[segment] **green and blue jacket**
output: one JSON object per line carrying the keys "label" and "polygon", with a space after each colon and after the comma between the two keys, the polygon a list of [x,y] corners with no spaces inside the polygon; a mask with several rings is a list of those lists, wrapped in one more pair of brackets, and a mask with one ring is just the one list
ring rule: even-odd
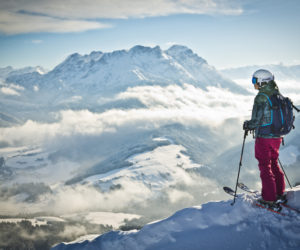
{"label": "green and blue jacket", "polygon": [[272,138],[278,138],[278,136],[270,135],[260,135],[259,132],[259,128],[262,126],[270,123],[272,118],[271,117],[271,107],[269,103],[268,98],[269,97],[275,93],[278,93],[279,91],[278,87],[274,81],[272,81],[267,84],[266,84],[259,89],[259,93],[256,95],[253,106],[251,119],[248,123],[248,128],[252,130],[255,130],[255,137]]}

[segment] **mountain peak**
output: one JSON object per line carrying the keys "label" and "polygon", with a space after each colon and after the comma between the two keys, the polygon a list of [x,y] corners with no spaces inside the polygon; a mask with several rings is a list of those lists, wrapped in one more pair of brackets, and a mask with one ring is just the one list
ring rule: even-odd
{"label": "mountain peak", "polygon": [[167,54],[171,56],[180,61],[185,59],[188,58],[195,60],[199,63],[202,64],[207,64],[207,61],[195,53],[189,48],[185,46],[181,45],[173,45],[167,50],[166,51]]}
{"label": "mountain peak", "polygon": [[150,53],[161,54],[162,52],[161,48],[158,46],[153,47],[153,48],[145,46],[139,45],[137,45],[133,47],[129,50],[129,53],[135,54],[144,53]]}
{"label": "mountain peak", "polygon": [[189,48],[187,46],[175,44],[176,45],[172,45],[167,51],[173,51],[180,52],[189,53],[193,53],[193,51]]}
{"label": "mountain peak", "polygon": [[81,58],[83,56],[78,53],[74,53],[70,55],[66,58],[65,62],[68,62],[75,61]]}
{"label": "mountain peak", "polygon": [[103,52],[99,51],[92,51],[90,54],[85,56],[86,59],[90,59],[91,60],[97,61],[103,56]]}

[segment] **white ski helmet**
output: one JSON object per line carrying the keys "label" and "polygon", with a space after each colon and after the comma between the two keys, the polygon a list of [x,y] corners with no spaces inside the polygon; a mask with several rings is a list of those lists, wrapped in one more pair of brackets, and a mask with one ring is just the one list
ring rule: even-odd
{"label": "white ski helmet", "polygon": [[274,80],[274,75],[269,71],[264,69],[260,69],[256,71],[255,71],[252,77],[252,83],[255,84],[261,85],[263,83],[267,83]]}

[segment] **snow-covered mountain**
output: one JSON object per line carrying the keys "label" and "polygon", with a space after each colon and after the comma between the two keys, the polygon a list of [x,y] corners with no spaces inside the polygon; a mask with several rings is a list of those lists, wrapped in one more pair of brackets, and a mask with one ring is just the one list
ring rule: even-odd
{"label": "snow-covered mountain", "polygon": [[[187,208],[179,211],[168,218],[145,225],[141,230],[125,231],[114,231],[98,236],[86,237],[70,243],[62,243],[51,249],[56,250],[90,250],[94,249],[109,250],[113,249],[124,250],[144,250],[149,249],[162,250],[166,249],[173,250],[220,249],[230,249],[234,250],[245,249],[253,250],[260,249],[299,249],[300,245],[300,241],[298,233],[300,229],[300,213],[283,207],[282,216],[258,207],[254,203],[254,199],[253,195],[242,194],[238,197],[235,205],[231,206],[232,200],[206,203],[200,206]],[[289,205],[300,210],[300,186],[299,186],[288,192]]]}
{"label": "snow-covered mountain", "polygon": [[158,46],[153,48],[140,46],[136,46],[127,51],[125,50],[115,51],[110,53],[94,52],[88,55],[80,55],[77,53],[71,55],[63,62],[56,67],[51,71],[43,75],[35,73],[23,75],[15,75],[7,78],[7,82],[18,84],[28,90],[38,89],[36,96],[45,90],[50,96],[51,91],[55,91],[55,96],[61,95],[61,99],[70,96],[84,96],[84,98],[90,98],[93,96],[100,96],[117,93],[131,87],[145,85],[153,85],[166,86],[172,84],[178,84],[182,86],[185,82],[204,89],[213,86],[228,88],[232,91],[245,93],[246,91],[238,86],[233,82],[224,78],[217,72],[215,68],[207,64],[207,62],[196,54],[190,49],[184,46],[174,45],[169,49],[164,51]]}
{"label": "snow-covered mountain", "polygon": [[[152,48],[138,45],[128,50],[115,51],[108,53],[94,51],[87,55],[80,55],[76,53],[69,56],[52,70],[48,72],[40,68],[27,68],[15,70],[9,67],[5,68],[0,71],[3,78],[0,88],[0,101],[2,117],[10,116],[16,120],[25,121],[29,118],[35,120],[54,121],[53,117],[45,114],[45,109],[48,113],[63,109],[87,109],[95,111],[101,111],[113,108],[144,107],[136,98],[130,98],[125,104],[123,100],[111,100],[118,94],[123,92],[127,89],[139,86],[159,86],[164,87],[172,85],[181,86],[188,84],[204,90],[213,87],[228,89],[234,93],[247,94],[246,90],[229,79],[225,78],[213,67],[187,47],[178,45],[173,46],[167,50],[163,50],[158,46]],[[5,126],[10,123],[5,119],[0,119],[0,125]]]}
{"label": "snow-covered mountain", "polygon": [[[22,124],[28,117],[19,114],[30,111],[35,104],[37,103],[33,100],[28,99],[25,95],[28,93],[24,87],[6,79],[12,78],[19,77],[25,82],[27,82],[28,78],[32,80],[32,76],[41,76],[47,73],[49,71],[39,66],[33,67],[28,67],[17,69],[9,66],[4,68],[0,68],[0,108],[1,106],[0,115],[0,127],[7,127],[15,125]],[[37,85],[33,85],[33,90],[37,89]],[[28,83],[24,85],[28,87]]]}

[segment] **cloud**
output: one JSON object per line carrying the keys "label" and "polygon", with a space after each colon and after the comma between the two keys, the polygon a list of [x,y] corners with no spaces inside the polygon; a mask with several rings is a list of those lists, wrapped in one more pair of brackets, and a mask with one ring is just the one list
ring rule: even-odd
{"label": "cloud", "polygon": [[232,0],[155,0],[151,1],[141,0],[126,0],[122,1],[118,0],[85,0],[81,1],[77,0],[67,0],[63,1],[57,0],[50,1],[44,0],[39,1],[31,0],[18,0],[14,1],[0,1],[0,31],[6,34],[15,34],[33,32],[75,32],[93,29],[107,28],[109,25],[93,20],[98,19],[111,19],[140,18],[178,14],[238,15],[243,13],[243,9],[236,1]]}
{"label": "cloud", "polygon": [[189,200],[193,200],[193,196],[190,193],[175,189],[174,191],[174,189],[169,192],[168,193],[169,198],[172,203],[178,202],[179,200],[183,200],[187,199]]}
{"label": "cloud", "polygon": [[8,95],[13,95],[20,96],[20,93],[15,90],[11,88],[6,87],[2,87],[0,90],[3,94]]}
{"label": "cloud", "polygon": [[[112,212],[121,212],[132,213],[147,216],[152,216],[153,214],[168,215],[172,210],[174,211],[183,206],[192,205],[199,201],[208,200],[207,193],[211,195],[209,198],[215,198],[221,195],[216,193],[217,187],[216,183],[207,178],[199,176],[193,176],[192,182],[187,185],[182,182],[178,181],[172,187],[168,187],[158,190],[152,190],[140,181],[133,181],[128,178],[123,178],[122,183],[122,188],[107,192],[100,192],[92,186],[79,185],[67,186],[57,186],[52,193],[41,194],[38,200],[31,202],[22,201],[20,195],[11,197],[8,199],[0,199],[0,214],[13,215],[23,212],[34,214],[42,211],[48,213],[58,215],[67,215],[77,213],[93,211]],[[161,211],[153,211],[153,207],[159,207]],[[184,177],[191,177],[186,171]],[[116,220],[110,219],[112,223]],[[200,188],[203,192],[199,192]]]}
{"label": "cloud", "polygon": [[250,111],[252,107],[253,97],[234,94],[226,90],[211,88],[208,92],[187,84],[182,87],[175,85],[171,85],[166,87],[154,86],[146,86],[130,88],[125,92],[115,97],[116,100],[124,100],[137,99],[144,104],[146,108],[124,110],[120,109],[114,109],[108,110],[102,113],[96,113],[86,110],[64,110],[57,113],[57,121],[53,123],[41,123],[36,121],[28,120],[24,125],[6,128],[1,129],[0,139],[8,142],[12,145],[39,143],[62,136],[67,137],[77,135],[82,135],[84,136],[93,135],[97,136],[107,132],[114,133],[123,128],[150,129],[154,129],[172,123],[177,123],[191,126],[195,125],[214,126],[216,127],[222,124],[226,119],[244,117],[246,113],[250,116]]}
{"label": "cloud", "polygon": [[166,87],[154,86],[145,86],[130,88],[116,97],[119,99],[126,99],[135,98],[142,102],[149,110],[156,111],[161,114],[162,117],[173,119],[177,122],[181,122],[185,124],[189,123],[190,124],[195,122],[204,125],[219,125],[226,119],[243,116],[247,110],[252,107],[252,96],[246,96],[235,94],[227,90],[211,87],[207,92],[190,84],[186,84],[182,87],[175,85],[170,85]]}
{"label": "cloud", "polygon": [[10,35],[17,34],[25,33],[42,32],[55,32],[59,33],[70,32],[79,32],[92,29],[107,28],[111,26],[104,24],[98,22],[75,19],[64,19],[53,17],[34,15],[4,11],[2,9],[0,12],[0,32]]}

